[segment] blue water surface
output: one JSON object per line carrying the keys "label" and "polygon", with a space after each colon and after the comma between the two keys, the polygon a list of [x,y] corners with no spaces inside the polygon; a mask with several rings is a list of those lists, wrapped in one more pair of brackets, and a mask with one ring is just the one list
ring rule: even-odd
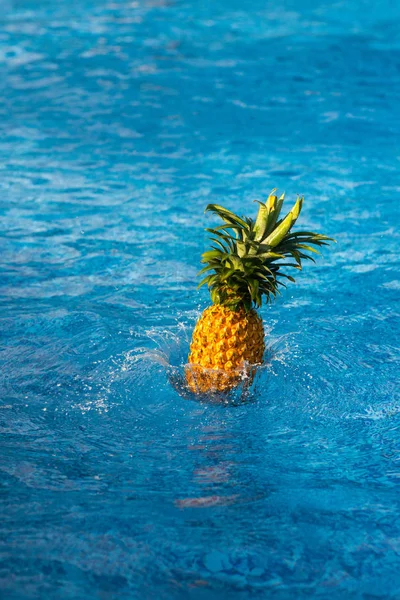
{"label": "blue water surface", "polygon": [[[1,338],[0,413],[0,595],[2,599],[197,600],[400,598],[399,200],[400,196],[400,3],[389,0],[295,0],[269,1],[205,0],[0,0],[0,334]],[[203,213],[206,203],[218,201],[241,214],[256,214],[255,199],[264,199],[274,186],[294,201],[297,193],[306,195],[301,225],[336,237],[338,244],[326,249],[316,265],[310,263],[274,305],[263,308],[269,359],[248,395],[238,392],[224,402],[194,398],[183,391],[181,379],[193,323],[209,300],[206,289],[196,290],[199,259],[207,243],[204,228],[215,221]]]}

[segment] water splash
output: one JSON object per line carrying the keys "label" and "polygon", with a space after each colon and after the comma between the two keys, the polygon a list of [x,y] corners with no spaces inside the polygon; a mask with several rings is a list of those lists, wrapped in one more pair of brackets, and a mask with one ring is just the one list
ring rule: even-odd
{"label": "water splash", "polygon": [[[240,380],[238,385],[227,391],[212,391],[205,393],[194,393],[189,387],[186,380],[186,371],[192,367],[187,361],[191,336],[195,320],[200,315],[196,314],[194,319],[193,316],[181,315],[182,320],[173,327],[160,329],[155,327],[146,332],[146,336],[153,344],[152,348],[145,347],[137,348],[127,353],[121,370],[130,370],[135,363],[142,361],[147,361],[161,365],[164,369],[171,386],[183,397],[194,401],[230,405],[253,401],[258,397],[257,390],[267,385],[269,376],[274,372],[274,362],[286,363],[286,357],[291,350],[290,340],[295,333],[274,337],[272,328],[267,328],[265,335],[265,351],[262,365],[250,365],[246,364],[239,374]],[[211,374],[219,374],[218,370],[209,369]],[[226,375],[224,371],[220,373]]]}

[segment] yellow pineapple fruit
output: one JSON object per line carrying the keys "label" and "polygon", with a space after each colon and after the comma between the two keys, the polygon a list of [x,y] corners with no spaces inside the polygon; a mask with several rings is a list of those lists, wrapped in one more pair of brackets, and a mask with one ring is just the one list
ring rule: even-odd
{"label": "yellow pineapple fruit", "polygon": [[[263,295],[269,301],[279,293],[278,285],[285,285],[278,277],[294,281],[293,277],[281,272],[282,267],[302,268],[302,259],[314,259],[305,252],[319,253],[313,246],[324,246],[332,239],[323,235],[306,231],[290,232],[300,213],[304,198],[299,197],[290,212],[283,219],[279,218],[284,199],[284,194],[278,199],[273,190],[265,203],[261,201],[256,220],[245,217],[241,218],[219,205],[211,204],[205,209],[218,215],[223,221],[223,225],[206,230],[212,234],[213,248],[202,255],[202,262],[206,265],[199,273],[211,272],[198,285],[208,284],[213,304],[204,310],[194,329],[186,371],[186,379],[189,387],[193,392],[200,393],[228,390],[237,385],[246,375],[251,378],[254,372],[254,366],[261,363],[264,351],[264,332],[262,320],[255,309],[261,307]],[[281,262],[289,257],[293,262]]]}
{"label": "yellow pineapple fruit", "polygon": [[222,391],[230,388],[239,383],[243,375],[243,363],[252,365],[261,363],[264,350],[264,330],[262,320],[254,310],[246,311],[243,307],[235,311],[222,305],[213,305],[205,310],[197,323],[193,334],[189,361],[193,366],[187,370],[187,380],[191,389],[203,392],[207,391],[211,388]]}

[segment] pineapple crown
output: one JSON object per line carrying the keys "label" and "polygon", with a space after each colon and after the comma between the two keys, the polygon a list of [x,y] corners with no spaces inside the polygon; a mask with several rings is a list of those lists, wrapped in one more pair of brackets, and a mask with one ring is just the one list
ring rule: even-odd
{"label": "pineapple crown", "polygon": [[279,218],[285,195],[277,197],[274,188],[265,203],[257,201],[260,206],[255,220],[247,217],[240,217],[220,205],[210,203],[205,209],[221,217],[224,224],[214,228],[205,229],[211,234],[212,249],[203,253],[201,262],[206,265],[199,274],[208,273],[200,283],[198,288],[207,283],[213,304],[220,304],[235,309],[242,307],[249,311],[253,306],[261,307],[263,295],[268,303],[280,292],[278,286],[286,286],[281,277],[293,282],[294,278],[281,270],[289,266],[301,271],[303,258],[316,262],[308,253],[320,254],[314,246],[323,246],[334,240],[324,235],[308,231],[290,232],[301,211],[304,197],[299,197],[290,212],[283,218]]}

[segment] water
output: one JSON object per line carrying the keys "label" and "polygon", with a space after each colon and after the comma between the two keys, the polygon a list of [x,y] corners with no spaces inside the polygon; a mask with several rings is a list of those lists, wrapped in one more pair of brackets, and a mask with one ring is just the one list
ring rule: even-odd
{"label": "water", "polygon": [[[400,535],[399,262],[400,6],[393,2],[252,1],[218,0],[213,2],[86,0],[2,0],[0,12],[0,315],[1,321],[0,594],[5,600],[34,598],[247,600],[251,598],[400,598]],[[178,385],[195,316],[208,304],[207,290],[196,291],[200,255],[206,244],[204,229],[213,219],[202,213],[207,202],[219,202],[240,213],[255,213],[254,198],[263,199],[272,187],[306,197],[301,223],[337,239],[315,266],[310,264],[274,305],[262,309],[271,352],[250,393],[221,403],[188,397]]]}

